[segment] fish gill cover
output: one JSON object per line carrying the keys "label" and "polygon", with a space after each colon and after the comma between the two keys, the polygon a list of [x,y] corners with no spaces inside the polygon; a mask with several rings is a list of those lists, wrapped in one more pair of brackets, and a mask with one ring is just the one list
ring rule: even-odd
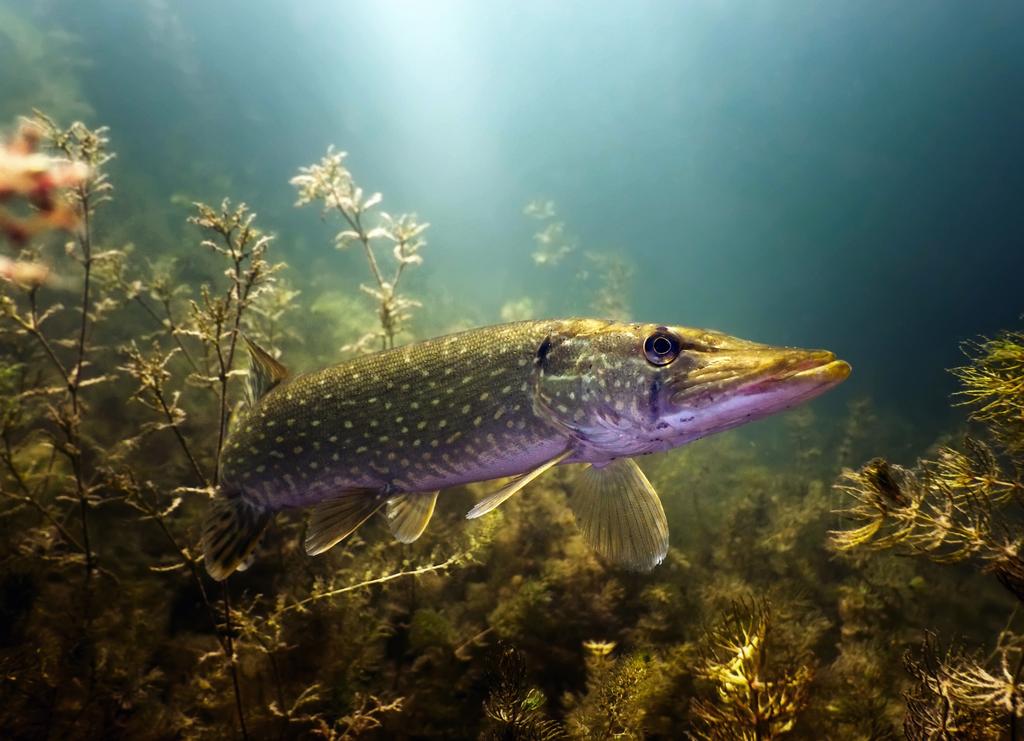
{"label": "fish gill cover", "polygon": [[[0,101],[0,724],[5,738],[1017,738],[1022,731],[1024,570],[1020,508],[1024,491],[1024,337],[1020,332],[1023,157],[1018,5],[728,4],[314,4],[0,3]],[[232,522],[249,524],[226,581],[207,576],[203,519],[226,487],[282,460],[293,478],[326,466],[402,466],[405,445],[461,445],[483,417],[472,405],[520,388],[502,375],[458,403],[441,434],[419,435],[411,403],[437,397],[429,388],[387,389],[388,424],[354,461],[333,461],[326,446],[361,418],[334,416],[339,429],[313,434],[328,418],[297,411],[260,428],[260,401],[312,389],[306,407],[333,408],[317,369],[348,368],[462,329],[562,316],[651,321],[635,344],[648,404],[676,388],[650,381],[682,359],[713,373],[714,333],[690,335],[684,326],[710,326],[776,345],[826,346],[857,367],[849,382],[825,398],[767,421],[640,459],[640,466],[584,469],[559,449],[521,478],[456,486],[424,500],[376,490],[354,509],[332,508],[310,521],[294,509],[271,519],[243,509]],[[630,492],[669,539],[651,571],[624,569],[580,516],[610,490]],[[576,337],[545,331],[525,344],[531,394],[559,430],[580,427],[563,384],[586,355]],[[452,374],[516,353],[508,335],[497,342],[453,345]],[[455,468],[482,452],[441,449]],[[517,425],[511,402],[487,422]]]}

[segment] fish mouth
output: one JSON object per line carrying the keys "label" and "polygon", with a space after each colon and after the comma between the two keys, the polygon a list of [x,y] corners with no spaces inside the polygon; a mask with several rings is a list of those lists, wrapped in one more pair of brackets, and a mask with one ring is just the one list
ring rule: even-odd
{"label": "fish mouth", "polygon": [[755,395],[772,392],[787,387],[807,387],[823,391],[842,382],[850,375],[852,369],[848,362],[836,358],[833,352],[823,351],[792,351],[793,355],[785,358],[779,363],[779,367],[771,369],[761,378],[742,385],[736,391],[743,395]]}
{"label": "fish mouth", "polygon": [[751,399],[759,397],[788,405],[812,398],[843,382],[851,374],[851,366],[830,351],[761,346],[743,348],[733,352],[721,352],[707,365],[673,382],[672,401],[678,405],[692,408],[720,404],[723,399]]}

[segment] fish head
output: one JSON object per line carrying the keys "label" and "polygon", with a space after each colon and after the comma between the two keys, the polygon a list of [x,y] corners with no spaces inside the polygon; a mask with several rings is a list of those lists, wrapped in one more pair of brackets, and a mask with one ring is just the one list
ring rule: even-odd
{"label": "fish head", "polygon": [[768,416],[818,396],[846,379],[852,368],[829,351],[772,346],[744,340],[711,330],[649,324],[600,323],[578,320],[561,332],[553,334],[540,349],[535,363],[534,410],[572,437],[577,453],[574,459],[594,462],[664,450]]}

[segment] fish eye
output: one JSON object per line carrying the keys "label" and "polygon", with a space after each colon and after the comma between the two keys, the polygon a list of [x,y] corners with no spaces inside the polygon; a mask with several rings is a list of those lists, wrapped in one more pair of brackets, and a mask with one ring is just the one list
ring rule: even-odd
{"label": "fish eye", "polygon": [[676,335],[665,328],[660,327],[647,337],[644,343],[644,349],[647,360],[654,365],[659,366],[667,365],[674,361],[679,354],[681,347],[680,340]]}

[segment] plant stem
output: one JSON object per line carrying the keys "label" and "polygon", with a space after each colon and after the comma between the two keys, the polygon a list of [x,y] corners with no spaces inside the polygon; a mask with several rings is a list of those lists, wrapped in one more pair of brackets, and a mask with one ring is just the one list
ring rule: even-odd
{"label": "plant stem", "polygon": [[79,500],[82,534],[82,543],[85,549],[86,567],[86,582],[91,579],[93,567],[93,555],[90,543],[87,491],[83,478],[82,465],[81,437],[80,433],[81,413],[79,394],[86,351],[91,285],[92,252],[91,237],[91,211],[88,187],[85,183],[78,187],[82,216],[82,228],[78,236],[78,241],[82,251],[82,262],[84,270],[81,310],[81,316],[74,373],[69,389],[72,405],[72,416],[70,420],[67,433],[69,445],[72,449],[70,457],[75,477],[76,490]]}
{"label": "plant stem", "polygon": [[161,407],[170,426],[202,486],[207,487],[209,483],[192,452],[173,415],[163,395],[162,391],[154,389],[153,393]]}
{"label": "plant stem", "polygon": [[314,602],[373,585],[385,583],[406,576],[413,576],[444,569],[458,562],[464,554],[455,554],[442,562],[427,565],[408,570],[397,572],[373,579],[367,580],[344,587],[333,589],[322,593],[318,593],[280,609],[281,613],[302,608]]}
{"label": "plant stem", "polygon": [[180,338],[177,333],[178,329],[170,312],[170,308],[165,303],[166,320],[162,319],[156,312],[145,300],[141,295],[136,295],[134,299],[146,312],[154,321],[162,327],[166,328],[172,338],[193,370],[198,372],[198,367]]}
{"label": "plant stem", "polygon": [[230,599],[227,579],[222,583],[223,589],[223,597],[225,620],[225,651],[227,655],[234,691],[236,708],[239,720],[240,729],[243,740],[247,741],[248,735],[246,726],[236,660],[233,644]]}

